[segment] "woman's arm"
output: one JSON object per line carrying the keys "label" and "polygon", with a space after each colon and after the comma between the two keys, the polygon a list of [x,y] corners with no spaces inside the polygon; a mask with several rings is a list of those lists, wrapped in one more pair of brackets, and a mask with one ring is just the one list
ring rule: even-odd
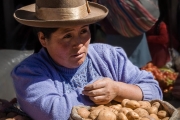
{"label": "woman's arm", "polygon": [[[144,70],[140,70],[137,66],[133,65],[129,59],[127,57],[123,49],[119,49],[118,47],[116,48],[115,48],[117,59],[114,59],[113,63],[117,63],[119,64],[116,72],[119,73],[118,75],[119,80],[118,81],[128,84],[128,85],[125,86],[125,84],[124,85],[120,83],[118,83],[122,85],[120,87],[119,85],[119,90],[118,94],[123,94],[131,98],[131,93],[135,94],[134,95],[134,99],[149,100],[158,99],[162,99],[162,93],[161,89],[157,80],[156,81],[151,73]],[[141,92],[139,91],[140,89],[141,91]],[[122,96],[118,97],[121,98],[121,97]],[[138,98],[135,97],[138,96]],[[133,90],[134,88],[134,92]],[[142,97],[141,95],[142,93]]]}
{"label": "woman's arm", "polygon": [[119,101],[126,98],[128,99],[143,100],[162,99],[162,92],[157,81],[153,79],[153,75],[149,72],[145,71],[141,71],[138,67],[134,66],[128,59],[123,49],[117,47],[113,49],[107,45],[106,45],[103,50],[105,54],[101,53],[99,54],[103,54],[99,59],[103,58],[103,59],[102,63],[104,61],[106,66],[103,66],[103,64],[99,65],[100,68],[102,65],[102,69],[106,69],[106,73],[110,72],[110,77],[108,74],[104,75],[103,74],[104,78],[102,78],[95,82],[84,87],[83,95],[84,94],[88,96],[89,96],[91,100],[95,102],[97,104],[105,104],[109,102],[114,99],[114,100]]}
{"label": "woman's arm", "polygon": [[63,120],[67,120],[69,117],[71,110],[73,106],[82,104],[87,98],[83,97],[81,93],[82,89],[79,88],[71,92],[72,93],[63,94],[63,86],[58,79],[54,79],[50,78],[49,73],[44,69],[39,66],[22,65],[14,69],[12,73],[13,80],[16,92],[18,103],[19,103],[22,110],[35,120],[56,120],[60,119]]}
{"label": "woman's arm", "polygon": [[136,100],[142,100],[142,92],[140,88],[138,86],[115,81],[109,78],[101,78],[93,83],[86,86],[84,88],[83,94],[87,95],[94,103],[99,104],[106,104],[113,100],[120,102],[124,99],[126,98]]}

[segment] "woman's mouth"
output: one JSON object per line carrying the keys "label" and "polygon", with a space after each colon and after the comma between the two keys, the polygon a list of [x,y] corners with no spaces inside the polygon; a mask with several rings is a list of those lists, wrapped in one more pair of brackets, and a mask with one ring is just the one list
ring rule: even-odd
{"label": "woman's mouth", "polygon": [[81,53],[79,54],[73,55],[72,57],[79,59],[77,58],[82,58],[84,54],[85,53]]}

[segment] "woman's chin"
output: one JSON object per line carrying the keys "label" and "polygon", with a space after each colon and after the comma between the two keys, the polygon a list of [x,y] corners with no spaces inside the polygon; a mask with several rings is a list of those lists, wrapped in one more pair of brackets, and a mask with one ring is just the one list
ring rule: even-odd
{"label": "woman's chin", "polygon": [[75,62],[73,62],[75,63],[71,65],[73,66],[71,67],[76,68],[82,65],[85,59],[81,59]]}

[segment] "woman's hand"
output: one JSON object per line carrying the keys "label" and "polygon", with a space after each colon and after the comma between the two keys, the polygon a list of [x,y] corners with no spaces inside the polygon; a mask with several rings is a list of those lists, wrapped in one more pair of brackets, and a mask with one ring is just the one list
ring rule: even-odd
{"label": "woman's hand", "polygon": [[89,96],[90,99],[96,104],[106,104],[110,102],[112,100],[117,96],[116,83],[116,82],[109,78],[102,78],[98,80],[93,83],[86,86],[84,88],[83,94]]}

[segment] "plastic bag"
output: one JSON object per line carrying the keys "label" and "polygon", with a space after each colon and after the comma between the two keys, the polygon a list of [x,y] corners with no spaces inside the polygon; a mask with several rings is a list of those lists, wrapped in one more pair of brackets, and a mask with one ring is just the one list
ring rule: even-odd
{"label": "plastic bag", "polygon": [[33,51],[29,51],[15,50],[4,49],[0,50],[0,68],[1,66],[0,71],[0,98],[10,100],[15,97],[16,97],[15,94],[13,85],[11,76],[10,75],[11,72],[14,67],[24,59],[33,53]]}

